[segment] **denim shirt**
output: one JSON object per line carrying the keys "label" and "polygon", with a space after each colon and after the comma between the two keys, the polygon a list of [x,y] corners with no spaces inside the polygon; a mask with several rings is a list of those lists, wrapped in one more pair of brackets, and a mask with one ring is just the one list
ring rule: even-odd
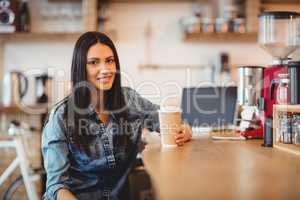
{"label": "denim shirt", "polygon": [[143,128],[159,132],[159,127],[158,112],[159,106],[142,97],[133,89],[126,87],[122,87],[129,112],[127,122],[127,132],[129,142],[119,142],[125,140],[118,140],[118,138],[124,137],[124,131],[120,130],[120,125],[116,120],[114,114],[109,114],[109,119],[107,123],[102,123],[95,111],[90,112],[88,119],[87,128],[91,134],[88,146],[90,153],[89,155],[77,148],[66,128],[67,125],[63,117],[66,106],[65,100],[56,105],[49,114],[49,118],[44,127],[42,138],[42,152],[44,160],[44,166],[47,173],[46,191],[44,197],[50,200],[55,200],[57,191],[62,188],[68,189],[79,199],[85,200],[110,199],[118,199],[118,195],[125,181],[138,152],[139,145],[141,141],[141,134]]}

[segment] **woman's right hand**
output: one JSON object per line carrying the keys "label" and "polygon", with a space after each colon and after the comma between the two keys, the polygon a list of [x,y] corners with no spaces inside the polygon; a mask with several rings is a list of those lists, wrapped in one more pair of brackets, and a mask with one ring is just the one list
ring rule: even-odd
{"label": "woman's right hand", "polygon": [[78,200],[69,190],[62,188],[64,189],[59,189],[57,192],[57,200]]}

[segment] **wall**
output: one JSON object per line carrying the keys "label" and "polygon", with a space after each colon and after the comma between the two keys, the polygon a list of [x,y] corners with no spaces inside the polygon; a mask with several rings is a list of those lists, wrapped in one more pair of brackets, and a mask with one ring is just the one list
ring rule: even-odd
{"label": "wall", "polygon": [[[178,90],[174,85],[170,86],[165,86],[167,81],[177,82],[180,87],[197,85],[200,81],[209,80],[209,73],[210,69],[198,69],[194,68],[190,69],[190,78],[187,77],[187,72],[184,66],[195,65],[210,65],[215,62],[216,56],[221,52],[228,52],[231,57],[231,63],[235,65],[245,65],[249,64],[262,65],[270,61],[271,57],[267,54],[255,43],[192,43],[187,43],[182,40],[183,36],[179,24],[179,19],[185,16],[189,16],[192,11],[190,3],[164,3],[136,4],[117,3],[110,5],[108,15],[110,19],[106,29],[115,29],[117,34],[116,44],[120,58],[122,70],[129,75],[133,87],[137,87],[145,81],[154,83],[159,85],[161,92],[159,96],[173,93]],[[16,69],[20,70],[33,69],[44,69],[51,67],[53,72],[60,81],[69,79],[70,64],[72,55],[73,43],[64,42],[62,43],[48,43],[44,42],[30,43],[22,42],[24,43],[13,43],[5,45],[5,71]],[[155,64],[164,65],[182,65],[182,69],[147,69],[141,70],[138,66],[146,63],[145,50],[145,26],[151,27],[152,37],[150,46],[151,52],[151,57],[150,61]],[[143,95],[158,103],[160,98],[148,96],[151,91],[149,87],[144,87],[140,90]],[[123,80],[125,85],[131,84],[130,81]]]}

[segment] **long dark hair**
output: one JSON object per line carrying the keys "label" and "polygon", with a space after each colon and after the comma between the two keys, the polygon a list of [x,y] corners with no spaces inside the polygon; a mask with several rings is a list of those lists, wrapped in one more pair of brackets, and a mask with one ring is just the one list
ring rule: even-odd
{"label": "long dark hair", "polygon": [[[77,41],[74,48],[72,61],[71,74],[71,78],[73,90],[67,102],[67,106],[66,113],[68,132],[75,144],[86,152],[89,153],[88,145],[89,141],[89,133],[86,132],[86,129],[81,129],[80,124],[82,120],[86,119],[90,113],[87,113],[92,104],[91,99],[91,91],[90,87],[93,87],[87,80],[86,66],[87,62],[87,53],[90,47],[96,43],[100,43],[106,45],[111,49],[113,53],[116,66],[117,73],[115,75],[114,81],[111,89],[104,92],[104,108],[108,111],[113,112],[116,117],[118,121],[120,121],[127,118],[126,102],[122,91],[121,84],[120,65],[118,55],[115,47],[111,39],[106,35],[102,33],[98,32],[87,32],[80,36],[80,37]],[[85,109],[85,112],[78,112],[79,108],[81,111]]]}

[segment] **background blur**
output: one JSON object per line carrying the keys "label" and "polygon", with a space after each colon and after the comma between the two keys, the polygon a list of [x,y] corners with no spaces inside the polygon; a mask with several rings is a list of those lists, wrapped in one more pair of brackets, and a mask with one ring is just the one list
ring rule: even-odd
{"label": "background blur", "polygon": [[[185,38],[185,31],[182,21],[192,21],[195,13],[200,13],[202,18],[218,18],[226,11],[226,7],[241,5],[238,11],[245,18],[248,11],[244,6],[255,4],[256,0],[241,1],[227,0],[198,1],[180,0],[145,1],[141,0],[100,1],[98,5],[98,25],[97,29],[108,33],[116,44],[120,59],[122,70],[133,77],[132,83],[123,80],[124,85],[132,85],[136,87],[145,80],[160,84],[163,95],[172,92],[172,88],[161,85],[165,82],[175,80],[180,86],[197,85],[200,81],[211,80],[211,71],[213,67],[217,63],[221,53],[225,53],[229,55],[230,67],[234,68],[239,65],[266,65],[272,58],[258,46],[255,37],[247,36],[249,39],[244,40],[242,36],[237,36],[228,40],[226,36],[215,41],[211,38],[204,39],[198,38],[189,40]],[[74,44],[76,37],[66,40],[58,38],[49,40],[45,39],[36,41],[32,38],[11,40],[4,43],[2,50],[2,68],[3,72],[14,70],[50,70],[59,81],[70,79],[70,68]],[[31,17],[31,32],[38,33],[55,33],[59,32],[63,33],[84,32],[85,28],[83,21],[83,6],[81,1],[29,0],[29,9]],[[264,1],[258,7],[259,11],[266,7],[270,9],[284,8],[296,10],[300,8],[299,4],[291,7],[298,1],[284,1],[285,5],[280,5],[281,1]],[[185,75],[188,67],[191,72],[190,82]],[[32,94],[28,93],[24,100],[30,103]],[[58,92],[58,99],[62,97],[62,92]],[[155,97],[152,101],[159,102]],[[157,68],[150,67],[156,64]],[[300,54],[298,50],[294,55]],[[102,23],[103,17],[106,22]],[[254,26],[250,31],[255,30]],[[32,87],[30,91],[35,91]]]}
{"label": "background blur", "polygon": [[[11,3],[19,6],[4,8],[13,12],[18,17],[23,16],[24,22],[4,23],[6,19],[2,18],[0,25],[0,73],[1,79],[0,88],[2,105],[3,98],[10,89],[10,85],[5,82],[4,76],[13,71],[22,72],[28,79],[28,89],[21,102],[27,105],[35,106],[37,90],[46,90],[42,88],[37,89],[36,77],[42,74],[47,74],[52,77],[51,89],[48,101],[49,107],[64,97],[68,92],[72,54],[75,42],[81,34],[87,31],[101,31],[107,33],[115,43],[119,55],[123,77],[123,84],[137,89],[140,94],[154,102],[159,104],[163,98],[169,95],[176,104],[180,104],[181,92],[184,87],[198,86],[209,83],[235,85],[238,78],[236,74],[236,67],[243,65],[266,65],[272,61],[272,57],[259,47],[257,41],[258,15],[265,10],[281,10],[300,11],[300,0],[151,0],[28,0],[26,9],[19,8],[25,1],[12,0]],[[29,124],[41,130],[44,116],[25,112],[12,104],[7,107],[0,106],[0,131],[5,132],[8,128],[10,120],[15,119]],[[6,158],[0,160],[0,171],[1,173],[15,154],[6,150]],[[8,180],[6,185],[0,187],[0,195],[15,175]],[[299,49],[291,56],[295,59],[300,59]],[[4,7],[1,2],[8,0],[0,0],[0,8]],[[36,161],[39,166],[41,162],[39,157]],[[38,146],[36,152],[40,151]]]}

